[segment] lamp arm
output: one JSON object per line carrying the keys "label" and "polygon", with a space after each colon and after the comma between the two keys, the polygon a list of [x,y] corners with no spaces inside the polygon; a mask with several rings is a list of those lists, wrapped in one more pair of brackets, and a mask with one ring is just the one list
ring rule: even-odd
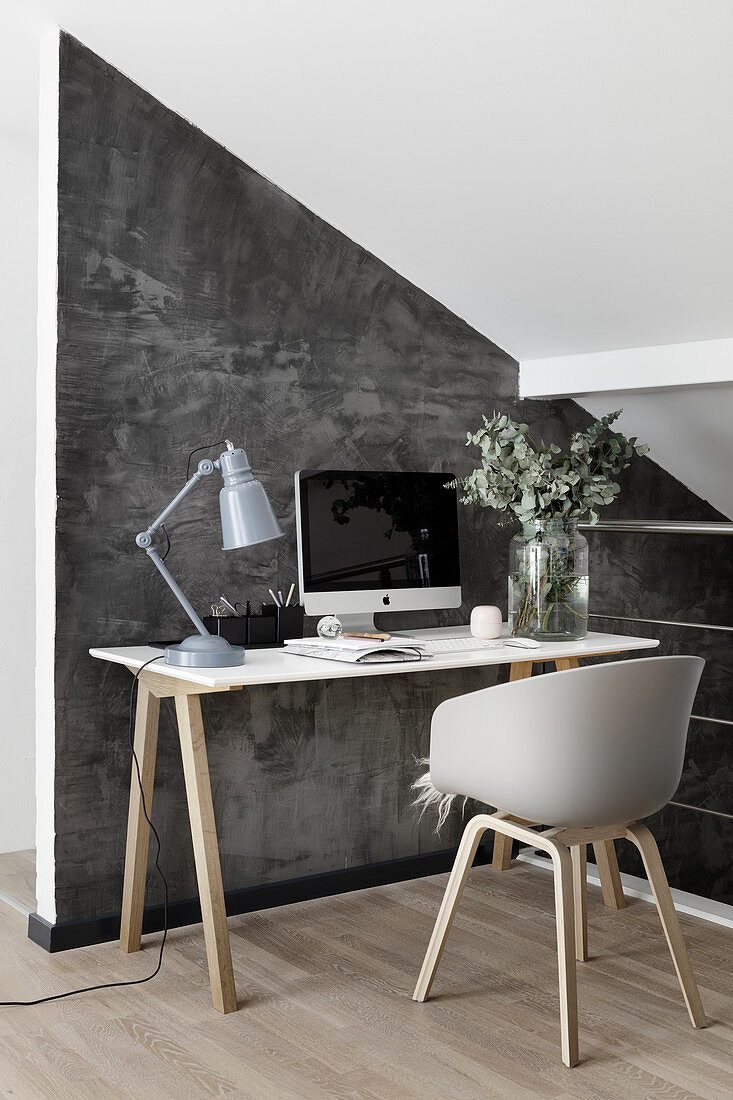
{"label": "lamp arm", "polygon": [[204,477],[210,475],[220,464],[209,459],[204,459],[199,464],[197,469],[189,480],[148,528],[146,532],[141,533],[136,536],[137,545],[144,548],[151,544],[141,542],[145,535],[153,536],[171,514]]}
{"label": "lamp arm", "polygon": [[153,522],[146,531],[138,533],[135,540],[138,547],[145,549],[148,556],[159,571],[199,633],[205,637],[210,636],[202,621],[155,549],[152,545],[153,536],[169,516],[204,477],[210,475],[220,464],[209,459],[203,459],[199,464],[197,470],[180,491]]}
{"label": "lamp arm", "polygon": [[147,554],[159,571],[201,636],[210,636],[204,624],[160,557],[153,547],[147,549]]}

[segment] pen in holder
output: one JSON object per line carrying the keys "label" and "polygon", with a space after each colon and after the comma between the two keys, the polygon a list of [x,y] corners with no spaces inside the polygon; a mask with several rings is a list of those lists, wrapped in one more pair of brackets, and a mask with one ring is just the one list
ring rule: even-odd
{"label": "pen in holder", "polygon": [[262,603],[262,618],[271,622],[275,620],[276,640],[280,645],[287,639],[302,638],[304,622],[304,608],[300,604],[289,606],[281,606],[274,604],[266,604]]}

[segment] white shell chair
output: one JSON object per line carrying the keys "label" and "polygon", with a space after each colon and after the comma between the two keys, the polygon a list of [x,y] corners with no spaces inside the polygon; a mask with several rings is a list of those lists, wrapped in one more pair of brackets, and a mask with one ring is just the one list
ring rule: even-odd
{"label": "white shell chair", "polygon": [[[428,996],[470,867],[483,832],[490,829],[548,852],[553,862],[559,969],[562,1059],[570,1067],[578,1062],[576,958],[586,959],[585,856],[587,843],[626,838],[636,845],[641,854],[692,1023],[697,1028],[707,1024],[657,846],[649,830],[637,821],[661,809],[673,795],[681,776],[689,718],[705,661],[693,656],[669,656],[626,661],[565,671],[485,689],[443,702],[434,713],[431,731],[430,775],[433,786],[445,794],[468,795],[503,811],[475,816],[466,826],[413,998],[423,1002]],[[531,827],[540,823],[551,828],[536,833]]]}

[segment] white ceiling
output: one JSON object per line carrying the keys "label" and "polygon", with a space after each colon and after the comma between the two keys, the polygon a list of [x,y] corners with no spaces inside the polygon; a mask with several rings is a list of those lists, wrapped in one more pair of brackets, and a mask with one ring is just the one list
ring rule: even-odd
{"label": "white ceiling", "polygon": [[34,38],[44,23],[57,22],[149,90],[520,359],[733,335],[733,64],[733,4],[728,0],[376,0],[359,4],[337,0],[238,0],[130,0],[124,5],[68,0],[6,0],[3,16],[21,28],[0,47],[1,154],[33,173],[36,115]]}
{"label": "white ceiling", "polygon": [[[650,457],[728,518],[733,519],[733,445],[731,429],[733,410],[733,384],[678,388],[670,388],[654,392],[644,391],[580,395],[576,400],[597,418],[622,406],[623,412],[617,428],[629,436],[635,435],[650,446]],[[648,517],[628,515],[628,518],[643,519]]]}

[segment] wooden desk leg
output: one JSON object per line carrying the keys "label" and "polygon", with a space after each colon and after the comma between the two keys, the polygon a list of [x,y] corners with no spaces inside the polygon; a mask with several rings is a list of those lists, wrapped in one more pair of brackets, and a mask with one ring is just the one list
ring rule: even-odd
{"label": "wooden desk leg", "polygon": [[[495,830],[493,847],[492,866],[495,870],[505,871],[511,867],[512,838]],[[530,677],[532,673],[533,661],[515,661],[510,664],[510,682]]]}
{"label": "wooden desk leg", "polygon": [[[604,841],[593,844],[594,854],[600,878],[605,906],[615,909],[622,909],[626,905],[613,841]],[[572,669],[578,667],[578,659],[574,657],[557,659],[555,663],[557,671]]]}
{"label": "wooden desk leg", "polygon": [[[137,772],[133,759],[130,793],[119,949],[128,953],[140,950],[149,844],[149,827],[143,812],[143,804],[137,779]],[[134,740],[135,753],[138,759],[147,812],[151,816],[157,747],[160,701],[141,680],[138,685]]]}
{"label": "wooden desk leg", "polygon": [[199,695],[184,695],[175,698],[191,829],[205,938],[213,1004],[218,1011],[225,1013],[236,1011],[237,1003],[226,916],[219,854],[200,700]]}

